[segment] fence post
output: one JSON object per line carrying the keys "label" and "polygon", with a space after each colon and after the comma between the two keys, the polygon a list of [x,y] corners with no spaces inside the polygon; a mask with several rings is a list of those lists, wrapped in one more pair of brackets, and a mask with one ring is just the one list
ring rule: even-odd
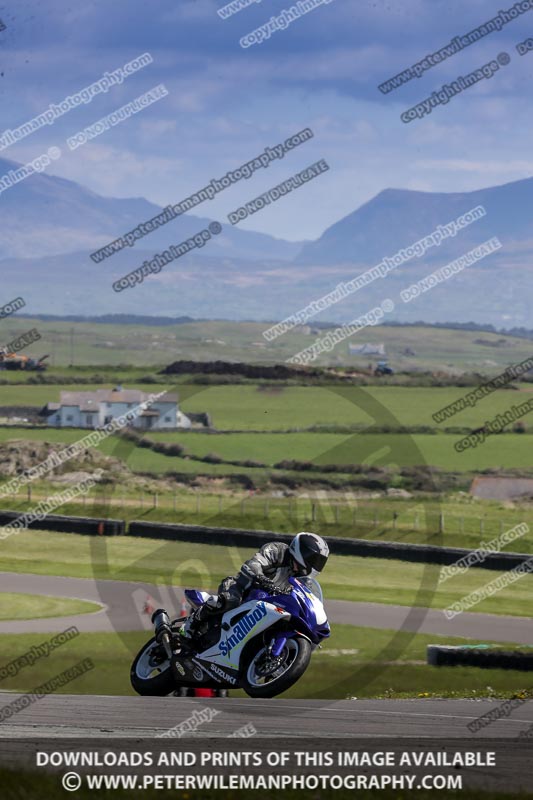
{"label": "fence post", "polygon": [[200,510],[200,497],[198,493],[196,495],[196,513],[198,514]]}
{"label": "fence post", "polygon": [[352,513],[352,524],[355,525],[356,521],[356,517],[357,507],[354,507]]}
{"label": "fence post", "polygon": [[393,523],[393,529],[395,530],[397,526],[397,524],[398,512],[394,511],[393,512],[393,517],[392,515]]}
{"label": "fence post", "polygon": [[158,494],[156,493],[154,493],[153,498],[153,508],[156,509],[158,508]]}
{"label": "fence post", "polygon": [[269,516],[269,504],[268,499],[265,499],[264,508],[264,516],[267,517]]}
{"label": "fence post", "polygon": [[173,497],[173,511],[175,512],[177,511],[176,504],[177,499],[176,494],[176,492],[174,492]]}
{"label": "fence post", "polygon": [[484,534],[484,519],[480,519],[480,533],[483,534]]}
{"label": "fence post", "polygon": [[141,503],[141,509],[144,509],[144,493],[142,490],[141,493],[140,497]]}
{"label": "fence post", "polygon": [[419,529],[419,516],[418,512],[415,513],[414,524],[414,529],[417,530]]}
{"label": "fence post", "polygon": [[441,512],[439,516],[439,531],[440,533],[444,532],[445,528],[445,521],[443,512]]}
{"label": "fence post", "polygon": [[338,523],[339,521],[339,509],[338,504],[335,504],[335,522]]}
{"label": "fence post", "polygon": [[316,520],[316,505],[313,501],[311,504],[311,518],[312,522],[315,522]]}
{"label": "fence post", "polygon": [[245,499],[244,497],[241,502],[241,516],[245,515],[244,514],[244,511]]}
{"label": "fence post", "polygon": [[30,484],[28,484],[27,487],[27,501],[30,502],[31,502],[32,498],[32,488]]}

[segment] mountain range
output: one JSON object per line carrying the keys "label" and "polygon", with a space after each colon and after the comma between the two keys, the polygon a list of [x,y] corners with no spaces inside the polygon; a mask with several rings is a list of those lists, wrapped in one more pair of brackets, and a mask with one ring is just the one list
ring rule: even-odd
{"label": "mountain range", "polygon": [[[163,210],[143,198],[118,199],[101,196],[75,182],[41,172],[0,193],[2,229],[0,240],[0,273],[2,277],[2,304],[20,295],[25,298],[28,313],[100,315],[111,313],[128,313],[209,318],[279,320],[388,257],[409,246],[473,208],[483,205],[486,215],[419,257],[413,257],[390,273],[320,313],[315,319],[345,323],[390,297],[396,304],[390,319],[489,323],[498,327],[533,326],[533,178],[465,193],[436,193],[388,188],[325,230],[315,241],[292,242],[232,226],[222,219],[223,230],[202,248],[190,252],[134,288],[116,294],[111,283],[158,253],[207,227],[212,218],[189,213],[181,216],[140,240],[134,248],[127,248],[96,264],[89,254]],[[399,291],[493,236],[499,238],[502,248],[408,304],[402,303]],[[0,177],[20,165],[0,158]]]}

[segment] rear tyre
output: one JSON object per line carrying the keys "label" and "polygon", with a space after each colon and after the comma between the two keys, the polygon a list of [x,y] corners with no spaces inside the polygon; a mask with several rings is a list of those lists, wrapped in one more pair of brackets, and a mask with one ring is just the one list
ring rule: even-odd
{"label": "rear tyre", "polygon": [[312,654],[312,646],[308,640],[300,636],[288,639],[279,659],[269,662],[266,656],[266,646],[259,640],[254,648],[250,648],[245,655],[241,679],[241,686],[249,696],[259,698],[270,698],[278,695],[290,688],[302,675],[307,668]]}
{"label": "rear tyre", "polygon": [[166,696],[176,689],[170,661],[159,644],[158,646],[154,636],[140,651],[133,662],[130,673],[131,685],[138,694],[144,696]]}

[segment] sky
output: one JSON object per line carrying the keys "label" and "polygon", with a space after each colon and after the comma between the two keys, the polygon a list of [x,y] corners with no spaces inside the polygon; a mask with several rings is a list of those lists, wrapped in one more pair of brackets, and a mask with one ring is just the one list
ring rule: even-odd
{"label": "sky", "polygon": [[[329,0],[259,43],[243,49],[240,39],[291,7],[291,0],[259,0],[225,20],[217,14],[224,0],[119,0],[76,3],[65,0],[20,0],[0,6],[1,47],[0,94],[2,113],[0,132],[19,125],[147,51],[154,58],[151,64],[48,125],[0,152],[2,157],[25,163],[58,145],[63,155],[48,168],[49,173],[79,182],[100,195],[116,197],[143,197],[162,206],[175,203],[304,128],[312,128],[314,137],[247,181],[242,180],[203,207],[203,213],[217,219],[322,158],[331,169],[306,186],[239,225],[293,241],[317,239],[325,229],[389,187],[441,192],[463,192],[517,180],[533,175],[533,156],[531,152],[533,50],[520,57],[515,47],[533,33],[533,9],[386,95],[377,86],[512,5],[494,0]],[[511,57],[490,80],[483,80],[421,118],[405,124],[399,115],[451,81],[503,55]],[[66,146],[67,138],[161,83],[169,94],[71,153]]]}

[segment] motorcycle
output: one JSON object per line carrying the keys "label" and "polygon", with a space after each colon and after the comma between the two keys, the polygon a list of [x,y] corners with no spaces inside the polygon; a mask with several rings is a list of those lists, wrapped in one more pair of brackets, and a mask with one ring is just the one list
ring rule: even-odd
{"label": "motorcycle", "polygon": [[[165,696],[173,693],[184,696],[192,689],[204,688],[217,690],[221,693],[228,689],[243,689],[250,697],[271,698],[287,690],[303,675],[309,664],[312,653],[319,645],[321,640],[330,636],[330,629],[323,603],[322,588],[314,577],[290,578],[290,594],[270,594],[260,588],[251,588],[240,607],[214,616],[204,634],[193,640],[179,634],[188,617],[171,620],[163,608],[153,613],[154,636],[140,651],[133,662],[130,675],[133,688],[140,695]],[[209,593],[187,589],[184,593],[194,610],[204,604],[209,597]]]}

